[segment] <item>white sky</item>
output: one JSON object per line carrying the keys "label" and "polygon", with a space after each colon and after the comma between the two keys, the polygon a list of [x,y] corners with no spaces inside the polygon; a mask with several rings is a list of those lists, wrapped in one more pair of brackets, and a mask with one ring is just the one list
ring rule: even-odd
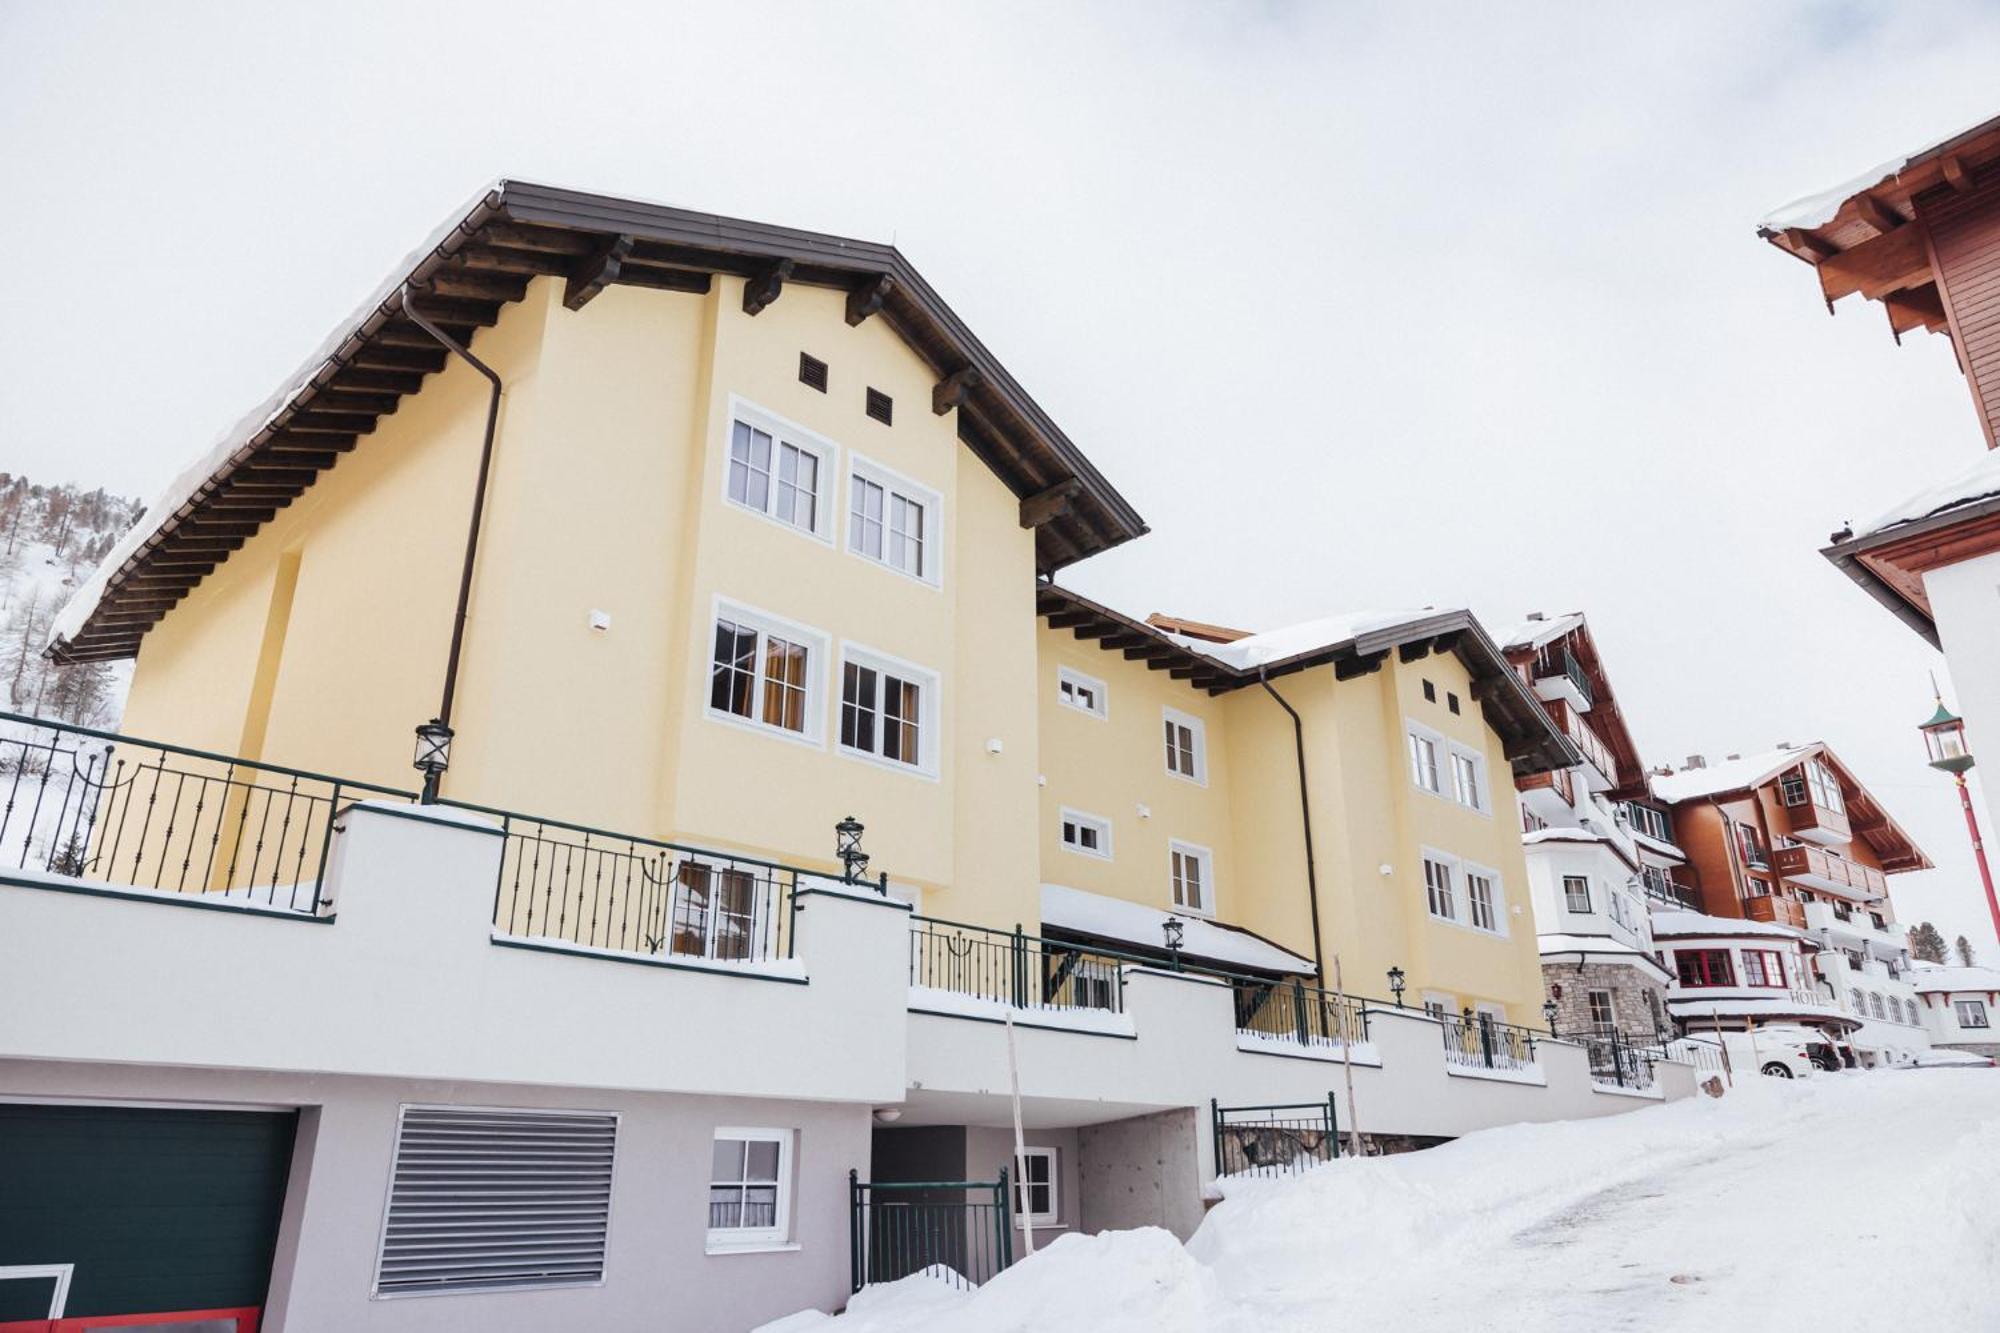
{"label": "white sky", "polygon": [[1946,340],[1920,335],[1895,348],[1879,308],[1852,301],[1828,319],[1809,270],[1754,236],[1766,210],[1993,114],[2000,10],[1970,3],[1624,6],[714,4],[678,17],[650,5],[527,4],[63,4],[0,0],[0,250],[15,257],[0,314],[0,468],[149,494],[280,381],[406,250],[489,177],[515,175],[898,243],[1150,522],[1152,536],[1066,573],[1065,581],[1138,614],[1159,609],[1257,629],[1358,607],[1470,604],[1494,627],[1531,610],[1587,610],[1643,752],[1652,763],[1827,738],[1942,867],[1894,882],[1901,917],[1929,917],[1999,961],[1950,784],[1923,765],[1918,734],[1935,654],[1816,555],[1826,536],[1964,463],[1982,442]]}

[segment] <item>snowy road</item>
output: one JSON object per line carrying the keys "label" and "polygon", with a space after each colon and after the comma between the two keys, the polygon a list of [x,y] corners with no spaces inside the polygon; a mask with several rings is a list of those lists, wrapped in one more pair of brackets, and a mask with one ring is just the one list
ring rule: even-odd
{"label": "snowy road", "polygon": [[1604,1120],[1492,1130],[1422,1154],[1328,1166],[1298,1180],[1233,1187],[1186,1248],[1156,1230],[1067,1237],[969,1297],[919,1281],[869,1292],[838,1322],[807,1314],[770,1327],[789,1333],[1006,1333],[1062,1327],[1101,1333],[1283,1333],[1338,1329],[1430,1333],[1448,1330],[1808,1330],[1819,1333],[1918,1327],[1928,1333],[2000,1331],[2000,1070],[1925,1070],[1744,1083],[1720,1102],[1699,1099]]}

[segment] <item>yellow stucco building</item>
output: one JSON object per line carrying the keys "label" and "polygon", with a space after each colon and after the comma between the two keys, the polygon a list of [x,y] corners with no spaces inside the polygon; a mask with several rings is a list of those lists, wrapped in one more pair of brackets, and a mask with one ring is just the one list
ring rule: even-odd
{"label": "yellow stucco building", "polygon": [[[1089,906],[1104,899],[1254,932],[1308,976],[1339,957],[1350,991],[1382,995],[1392,965],[1408,974],[1411,999],[1534,1022],[1542,997],[1513,776],[1568,763],[1565,744],[1472,617],[1458,611],[1310,625],[1258,636],[1131,620],[1055,585],[1057,570],[1146,531],[1139,517],[893,248],[504,181],[429,242],[277,397],[229,436],[152,511],[58,625],[57,655],[74,660],[138,657],[124,732],[406,788],[412,729],[452,700],[448,799],[831,869],[835,821],[860,816],[874,861],[927,916],[1139,946]],[[464,574],[462,653],[452,655]]]}

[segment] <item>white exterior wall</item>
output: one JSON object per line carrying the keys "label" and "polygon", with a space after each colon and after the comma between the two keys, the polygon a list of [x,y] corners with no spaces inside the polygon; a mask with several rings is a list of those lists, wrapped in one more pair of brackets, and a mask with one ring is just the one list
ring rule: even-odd
{"label": "white exterior wall", "polygon": [[[1973,753],[2000,760],[2000,552],[1927,572],[1923,577],[1960,715],[1965,719],[1968,744]],[[1981,782],[1985,805],[1985,831],[1989,837],[2000,827],[2000,786]]]}
{"label": "white exterior wall", "polygon": [[[1832,986],[1840,1008],[1862,1022],[1862,1027],[1846,1039],[1867,1062],[1890,1065],[1909,1064],[1931,1047],[1931,1039],[1924,1022],[1915,986],[1906,978],[1892,978],[1886,965],[1871,959],[1857,971],[1845,955],[1836,950],[1823,950],[1817,957],[1822,977]],[[1912,1004],[1919,1006],[1917,1021],[1876,1019],[1870,997],[1881,996],[1886,1016],[1890,997],[1897,999],[1899,1011],[1907,1015]],[[1853,991],[1861,991],[1862,1003],[1858,1009],[1853,1000]]]}
{"label": "white exterior wall", "polygon": [[[1941,1048],[1977,1048],[1984,1050],[2000,1048],[2000,995],[1988,992],[1929,992],[1925,994],[1925,1024],[1932,1045]],[[1962,1000],[1979,1000],[1985,1008],[1989,1026],[1985,1028],[1965,1027],[1959,1023],[1954,1001]]]}
{"label": "white exterior wall", "polygon": [[[1526,843],[1525,851],[1537,933],[1604,936],[1650,955],[1653,948],[1649,915],[1643,893],[1630,887],[1635,872],[1606,844],[1545,840]],[[1570,910],[1563,884],[1565,876],[1584,876],[1590,881],[1592,909],[1588,914]],[[1611,906],[1613,894],[1620,899],[1622,922],[1614,917]]]}

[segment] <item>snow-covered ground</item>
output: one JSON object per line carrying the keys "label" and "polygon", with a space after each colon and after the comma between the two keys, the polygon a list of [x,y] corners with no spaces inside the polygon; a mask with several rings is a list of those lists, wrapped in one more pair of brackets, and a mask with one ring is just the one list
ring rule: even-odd
{"label": "snow-covered ground", "polygon": [[1296,1180],[1234,1182],[1187,1247],[1159,1229],[1064,1237],[971,1294],[922,1276],[863,1293],[840,1319],[809,1311],[767,1326],[765,1333],[995,1333],[1063,1328],[1102,1333],[1289,1333],[1310,1330],[1737,1330],[2000,1330],[2000,1070],[1935,1069],[1742,1082],[1721,1101],[1700,1098],[1611,1118],[1490,1130],[1420,1154],[1331,1164]]}

